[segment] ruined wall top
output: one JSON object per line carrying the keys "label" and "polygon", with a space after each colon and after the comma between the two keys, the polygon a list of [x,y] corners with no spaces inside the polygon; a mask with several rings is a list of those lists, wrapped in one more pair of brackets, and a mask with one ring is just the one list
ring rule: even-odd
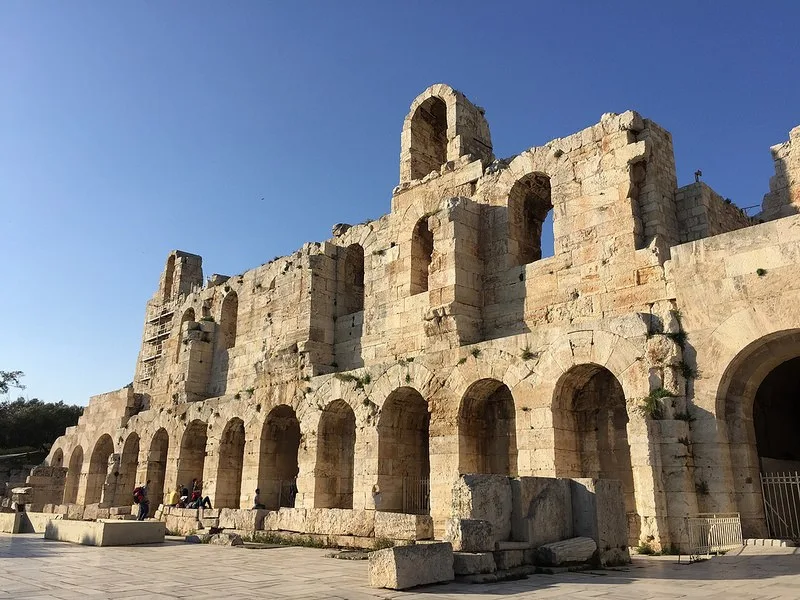
{"label": "ruined wall top", "polygon": [[756,217],[765,221],[800,213],[800,125],[790,131],[788,141],[771,147],[775,168],[775,175],[770,178],[769,187],[771,191],[763,197],[762,212]]}
{"label": "ruined wall top", "polygon": [[494,158],[490,133],[483,109],[472,104],[463,94],[444,84],[437,84],[428,88],[413,101],[404,122],[401,138],[400,183],[421,179],[447,162],[455,161],[463,156],[471,155],[485,163],[491,162]]}

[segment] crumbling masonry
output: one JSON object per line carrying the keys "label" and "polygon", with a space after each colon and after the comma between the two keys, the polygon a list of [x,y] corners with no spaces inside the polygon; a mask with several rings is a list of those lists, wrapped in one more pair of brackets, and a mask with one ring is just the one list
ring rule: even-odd
{"label": "crumbling masonry", "polygon": [[[752,219],[701,182],[677,188],[671,134],[636,113],[606,114],[594,126],[507,159],[496,159],[484,111],[447,85],[434,85],[413,101],[401,133],[400,182],[393,193],[390,213],[373,222],[334,226],[333,237],[233,277],[213,275],[204,284],[200,257],[180,251],[170,253],[157,292],[147,304],[142,346],[132,386],[92,398],[82,419],[53,445],[47,464],[68,469],[61,485],[41,484],[40,503],[127,506],[134,483],[152,480],[153,511],[166,490],[200,478],[215,507],[251,508],[257,486],[268,509],[289,505],[292,482],[299,490],[294,506],[431,515],[437,537],[443,535],[458,475],[469,473],[618,479],[624,491],[630,543],[678,544],[684,516],[705,512],[740,511],[746,538],[768,536],[759,473],[800,466],[796,394],[800,368],[800,127],[791,131],[789,141],[772,148],[776,169],[760,215]],[[541,237],[552,216],[555,255],[543,258]]]}

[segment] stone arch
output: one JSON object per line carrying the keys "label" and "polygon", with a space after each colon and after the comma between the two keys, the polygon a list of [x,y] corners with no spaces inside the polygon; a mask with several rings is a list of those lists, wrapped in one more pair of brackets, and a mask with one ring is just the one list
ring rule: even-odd
{"label": "stone arch", "polygon": [[269,509],[274,510],[282,506],[293,507],[294,496],[290,492],[299,472],[298,457],[301,435],[300,425],[293,407],[282,404],[273,408],[268,414],[261,431],[258,486],[261,492],[262,503]]}
{"label": "stone arch", "polygon": [[65,486],[63,501],[66,504],[72,504],[77,502],[78,493],[80,482],[80,478],[84,460],[84,455],[83,448],[79,445],[74,448],[70,456]]}
{"label": "stone arch", "polygon": [[150,443],[147,458],[146,481],[150,481],[150,486],[148,494],[151,502],[151,511],[155,510],[159,502],[164,500],[166,489],[166,474],[168,461],[169,441],[169,435],[166,429],[161,426],[153,436]]}
{"label": "stone arch", "polygon": [[194,307],[190,307],[185,310],[181,318],[178,328],[178,341],[177,350],[175,356],[175,363],[179,362],[181,353],[183,347],[184,333],[184,329],[185,323],[196,321]]}
{"label": "stone arch", "polygon": [[109,460],[114,453],[114,446],[112,438],[109,434],[103,434],[95,444],[90,458],[89,469],[87,476],[86,483],[85,504],[100,503],[103,499],[104,488],[109,469]]}
{"label": "stone arch", "polygon": [[380,501],[377,507],[380,511],[425,514],[430,513],[429,496],[430,464],[429,446],[430,418],[427,402],[417,389],[405,386],[395,389],[384,401],[377,426],[378,438],[378,486],[380,493]]}
{"label": "stone arch", "polygon": [[427,291],[429,288],[429,282],[430,270],[434,248],[434,241],[433,234],[429,227],[428,217],[424,216],[417,221],[412,233],[411,248],[411,266],[410,273],[411,277],[410,288],[410,294],[413,295]]}
{"label": "stone arch", "polygon": [[337,309],[337,317],[348,315],[364,310],[365,270],[364,249],[359,243],[353,243],[343,250],[343,257],[339,262],[339,266]]}
{"label": "stone arch", "polygon": [[177,483],[190,488],[193,479],[203,481],[208,435],[208,426],[206,422],[196,419],[190,422],[184,431],[180,445],[177,469]]}
{"label": "stone arch", "polygon": [[[731,487],[735,505],[742,518],[743,533],[749,537],[756,535],[763,537],[767,534],[770,524],[766,519],[760,484],[761,472],[795,470],[800,460],[800,445],[796,441],[796,425],[799,411],[794,400],[800,379],[797,375],[800,364],[800,329],[793,328],[769,333],[751,341],[741,348],[722,373],[716,398],[717,418],[723,421],[727,434],[733,481]],[[773,530],[778,531],[777,523],[772,523]]]}
{"label": "stone arch", "polygon": [[411,179],[421,179],[433,171],[438,171],[447,160],[448,150],[448,131],[447,106],[444,100],[436,96],[431,96],[421,103],[415,110],[411,119],[410,172]]}
{"label": "stone arch", "polygon": [[517,456],[516,413],[514,399],[508,386],[496,379],[479,379],[469,387],[462,398],[459,410],[458,426],[459,436],[459,472],[466,473],[517,475]]}
{"label": "stone arch", "polygon": [[219,460],[217,470],[215,498],[215,505],[219,508],[240,508],[242,475],[244,461],[245,439],[245,427],[242,419],[235,417],[228,421],[223,431],[219,444]]}
{"label": "stone arch", "polygon": [[59,467],[63,466],[64,454],[63,450],[59,447],[54,450],[52,454],[51,458],[49,462],[50,466]]}
{"label": "stone arch", "polygon": [[235,291],[231,291],[223,299],[221,308],[219,329],[217,335],[218,344],[221,349],[227,350],[235,346],[237,333],[238,307],[238,296]]}
{"label": "stone arch", "polygon": [[166,265],[164,276],[162,302],[166,304],[172,299],[173,283],[174,279],[175,263],[176,258],[175,253],[171,253],[168,258]]}
{"label": "stone arch", "polygon": [[314,502],[316,508],[353,508],[354,463],[355,459],[356,423],[354,411],[346,401],[339,399],[333,401],[326,406],[320,417],[317,435],[317,455],[315,473],[315,485]]}
{"label": "stone arch", "polygon": [[555,473],[556,477],[616,479],[622,482],[627,513],[636,513],[633,476],[627,430],[629,420],[624,392],[620,383],[608,369],[592,363],[586,363],[572,367],[558,379],[553,398],[553,427],[555,434]]}
{"label": "stone arch", "polygon": [[131,504],[133,491],[138,483],[146,483],[136,481],[138,467],[140,444],[140,440],[139,435],[135,432],[131,432],[126,438],[121,455],[117,491],[113,504],[123,506]]}
{"label": "stone arch", "polygon": [[552,211],[553,207],[550,178],[544,173],[532,172],[517,180],[511,188],[508,198],[508,248],[509,266],[523,265],[534,262],[552,254],[543,254],[543,225]]}
{"label": "stone arch", "polygon": [[401,141],[400,183],[421,179],[438,169],[447,161],[454,161],[467,154],[488,163],[493,159],[491,136],[483,109],[475,106],[461,93],[444,84],[435,84],[427,89],[413,101],[404,122]]}

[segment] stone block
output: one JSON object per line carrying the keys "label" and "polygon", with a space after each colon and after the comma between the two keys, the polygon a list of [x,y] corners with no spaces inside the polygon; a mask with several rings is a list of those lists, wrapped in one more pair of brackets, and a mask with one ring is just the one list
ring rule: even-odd
{"label": "stone block", "polygon": [[306,533],[325,535],[345,535],[361,537],[373,537],[375,526],[375,511],[344,509],[306,509],[304,525]]}
{"label": "stone block", "polygon": [[222,508],[219,512],[219,527],[226,529],[234,529],[248,531],[253,531],[262,530],[264,519],[269,511],[262,509],[238,509]]}
{"label": "stone block", "polygon": [[126,521],[120,520],[91,522],[62,520],[51,520],[46,526],[44,538],[47,539],[96,546],[118,546],[157,543],[163,542],[165,535],[165,527],[163,522],[151,520],[147,521]]}
{"label": "stone block", "polygon": [[276,531],[280,530],[298,532],[302,533],[306,531],[306,509],[298,508],[281,508],[277,511],[272,511],[265,517],[264,526],[264,530]]}
{"label": "stone block", "polygon": [[4,512],[0,514],[0,532],[13,534],[20,533],[21,513],[17,512]]}
{"label": "stone block", "polygon": [[495,548],[492,525],[489,521],[474,519],[463,519],[453,518],[446,521],[444,539],[451,542],[454,551],[477,553],[492,552]]}
{"label": "stone block", "polygon": [[61,505],[54,505],[52,510],[53,514],[59,514],[67,516],[68,512],[69,505],[63,504],[59,504]]}
{"label": "stone block", "polygon": [[493,555],[498,570],[506,570],[520,566],[525,563],[525,550],[517,549],[519,550],[499,550],[494,552]]}
{"label": "stone block", "polygon": [[425,540],[432,539],[434,534],[432,517],[428,515],[418,515],[398,513],[374,512],[374,537],[379,538],[385,538],[397,540]]}
{"label": "stone block", "polygon": [[494,573],[497,569],[493,553],[489,552],[476,553],[462,552],[453,552],[453,567],[455,575],[468,575]]}
{"label": "stone block", "polygon": [[591,560],[597,549],[597,545],[594,539],[586,537],[577,537],[570,539],[543,545],[536,552],[536,559],[538,564],[549,566],[556,566],[585,563]]}
{"label": "stone block", "polygon": [[460,476],[453,489],[452,502],[452,517],[464,519],[473,519],[489,521],[492,525],[493,541],[509,540],[511,529],[512,495],[508,477],[500,475],[468,475]]}
{"label": "stone block", "polygon": [[96,504],[87,504],[84,508],[82,519],[85,520],[96,520],[98,517],[99,509],[99,505],[95,503]]}
{"label": "stone block", "polygon": [[75,504],[68,504],[67,507],[66,518],[70,520],[82,520],[84,517],[85,508],[83,505]]}
{"label": "stone block", "polygon": [[511,524],[513,540],[529,542],[534,547],[572,537],[572,509],[570,480],[566,479],[535,477],[521,477],[510,480],[512,496],[512,517]]}
{"label": "stone block", "polygon": [[178,535],[187,535],[195,532],[201,527],[198,527],[198,522],[195,518],[178,516],[171,514],[163,517],[166,528],[171,534]]}
{"label": "stone block", "polygon": [[374,587],[400,590],[433,583],[452,581],[454,578],[452,545],[444,542],[402,546],[371,552],[369,556],[369,586]]}
{"label": "stone block", "polygon": [[621,481],[606,479],[574,479],[571,483],[573,520],[573,533],[577,536],[593,538],[597,545],[601,564],[619,564],[631,562],[628,546],[628,529],[623,490]]}

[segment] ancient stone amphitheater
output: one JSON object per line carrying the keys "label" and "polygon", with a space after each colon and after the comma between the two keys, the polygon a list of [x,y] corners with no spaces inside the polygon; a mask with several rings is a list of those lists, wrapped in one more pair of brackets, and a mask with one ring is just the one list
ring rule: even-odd
{"label": "ancient stone amphitheater", "polygon": [[[400,182],[393,192],[390,212],[376,221],[333,227],[333,237],[235,276],[212,275],[204,282],[200,256],[178,251],[170,253],[156,293],[147,304],[141,350],[131,386],[93,397],[79,423],[56,441],[44,467],[32,474],[33,505],[84,507],[85,514],[130,504],[133,485],[151,480],[152,512],[166,492],[197,477],[216,508],[251,508],[256,487],[268,510],[292,504],[298,508],[430,515],[438,536],[451,515],[454,484],[461,474],[617,479],[622,482],[630,543],[678,544],[686,515],[739,512],[746,537],[770,536],[772,506],[761,478],[800,466],[798,375],[800,368],[800,127],[772,151],[776,169],[760,213],[752,218],[700,181],[678,188],[670,133],[635,112],[604,114],[596,125],[506,159],[496,159],[484,110],[447,85],[434,85],[414,100],[401,131]],[[554,233],[552,256],[541,245],[543,225]]]}

